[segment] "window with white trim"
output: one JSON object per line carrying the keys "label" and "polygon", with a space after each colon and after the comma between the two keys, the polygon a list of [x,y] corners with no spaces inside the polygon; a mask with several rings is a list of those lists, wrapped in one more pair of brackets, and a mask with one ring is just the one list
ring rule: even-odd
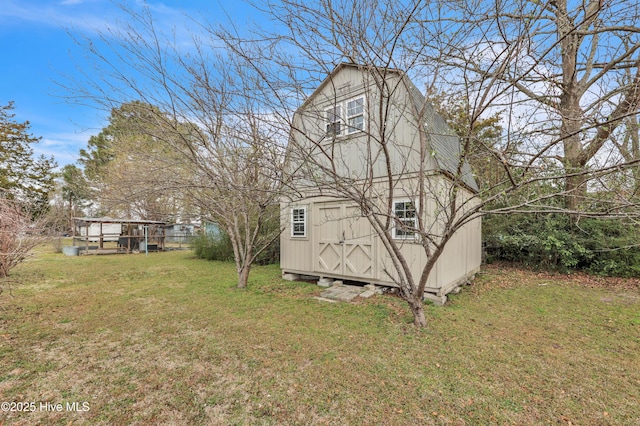
{"label": "window with white trim", "polygon": [[396,239],[416,239],[416,232],[412,229],[416,229],[418,225],[417,214],[416,208],[411,200],[405,199],[407,200],[398,200],[393,202],[394,226],[392,230],[392,236]]}
{"label": "window with white trim", "polygon": [[291,209],[291,237],[306,237],[306,221],[307,223],[306,207],[295,207]]}
{"label": "window with white trim", "polygon": [[337,103],[333,106],[325,109],[325,138],[331,138],[352,134],[364,131],[365,127],[365,96],[360,96]]}
{"label": "window with white trim", "polygon": [[341,114],[341,105],[336,105],[325,110],[326,116],[326,137],[333,137],[341,135],[342,131],[341,125],[342,121]]}
{"label": "window with white trim", "polygon": [[358,97],[347,102],[347,111],[346,115],[347,123],[347,133],[354,133],[359,132],[364,130],[364,97]]}

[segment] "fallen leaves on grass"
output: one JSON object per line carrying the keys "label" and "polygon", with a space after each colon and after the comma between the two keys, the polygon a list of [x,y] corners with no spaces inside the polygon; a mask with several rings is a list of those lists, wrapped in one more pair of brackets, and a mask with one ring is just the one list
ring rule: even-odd
{"label": "fallen leaves on grass", "polygon": [[500,262],[484,265],[482,271],[473,283],[473,288],[475,292],[496,288],[511,288],[518,286],[558,284],[581,286],[591,288],[601,288],[615,290],[640,290],[640,279],[636,278],[609,277],[592,275],[582,272],[565,273],[545,271],[530,271],[509,263]]}

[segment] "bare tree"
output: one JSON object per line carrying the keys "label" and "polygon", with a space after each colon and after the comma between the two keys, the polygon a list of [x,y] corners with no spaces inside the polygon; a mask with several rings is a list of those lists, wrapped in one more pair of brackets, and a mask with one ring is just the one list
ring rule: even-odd
{"label": "bare tree", "polygon": [[[415,60],[402,60],[403,41],[409,40],[418,16],[429,9],[417,1],[409,9],[392,2],[360,5],[348,2],[324,3],[316,8],[297,2],[284,2],[270,10],[271,15],[282,22],[289,30],[260,39],[277,40],[284,45],[278,50],[258,42],[254,44],[232,32],[219,34],[236,56],[246,60],[246,65],[266,80],[264,98],[274,101],[271,108],[290,124],[291,136],[287,153],[287,169],[298,192],[292,199],[318,197],[348,200],[357,209],[350,214],[365,218],[386,250],[384,272],[399,288],[401,297],[408,303],[417,326],[426,326],[423,296],[432,271],[455,233],[477,220],[480,201],[473,195],[477,190],[464,151],[420,92],[408,78],[407,72],[419,68]],[[359,132],[352,139],[336,137],[343,133],[338,126],[356,126],[345,119],[337,105],[344,92],[363,93],[364,124],[357,124]],[[361,80],[352,82],[353,87],[345,87],[344,81],[333,80],[333,65],[346,59],[361,71]],[[292,112],[320,83],[312,77],[324,70],[329,76],[322,86],[327,88],[322,102],[315,104],[306,102],[297,113]],[[409,253],[414,246],[426,253],[427,262],[416,269]],[[398,197],[408,198],[402,216],[392,201]],[[295,62],[289,56],[293,47],[302,58]],[[403,140],[402,130],[408,127],[412,129],[411,136]],[[449,158],[440,157],[444,152],[435,153],[436,149],[451,150]],[[327,116],[327,107],[335,104],[333,118]],[[301,97],[297,104],[291,102],[292,93]],[[281,90],[268,92],[274,86]],[[268,52],[268,59],[259,53]]]}
{"label": "bare tree", "polygon": [[[258,134],[250,135],[236,128],[226,128],[222,127],[217,141],[211,141],[204,135],[198,137],[194,143],[198,148],[197,162],[203,162],[202,166],[192,172],[183,182],[191,182],[184,187],[195,205],[200,208],[203,218],[218,224],[230,238],[239,279],[238,285],[241,289],[246,286],[251,267],[261,252],[278,238],[280,233],[280,225],[276,226],[274,232],[264,232],[274,222],[279,224],[279,209],[277,205],[279,176],[274,172],[282,160],[280,150],[274,150],[273,141]],[[246,123],[249,130],[258,124]],[[253,120],[252,114],[248,114],[247,120]]]}
{"label": "bare tree", "polygon": [[84,81],[66,85],[75,100],[92,100],[110,109],[132,99],[150,107],[138,131],[144,132],[154,143],[163,144],[167,149],[154,151],[140,150],[136,158],[142,163],[137,187],[188,198],[203,219],[216,223],[229,235],[233,247],[238,276],[238,287],[246,288],[251,267],[257,256],[279,236],[280,227],[270,234],[262,232],[266,223],[278,217],[277,205],[282,157],[282,134],[274,123],[275,117],[264,113],[259,101],[250,95],[255,92],[251,79],[230,57],[216,51],[217,41],[205,39],[195,35],[186,40],[177,41],[174,37],[157,30],[150,8],[144,7],[140,10],[126,9],[129,19],[127,24],[102,35],[99,40],[77,39],[79,44],[96,63],[96,68],[86,75]]}
{"label": "bare tree", "polygon": [[[498,106],[508,112],[507,138],[515,140],[518,135],[527,135],[527,146],[522,154],[528,157],[528,165],[535,166],[546,160],[546,166],[559,167],[564,175],[558,183],[562,185],[565,208],[577,217],[594,202],[593,181],[589,171],[616,164],[608,159],[607,141],[626,118],[637,114],[640,102],[640,28],[637,23],[637,9],[635,5],[624,1],[603,2],[599,0],[576,2],[553,0],[533,3],[524,1],[490,3],[442,3],[443,25],[460,25],[468,30],[464,33],[474,41],[452,45],[446,55],[446,66],[461,78],[454,78],[473,99],[472,119]],[[434,47],[427,36],[423,41]],[[635,162],[626,162],[628,166],[636,167]]]}
{"label": "bare tree", "polygon": [[[637,164],[629,169],[628,179],[621,179],[619,184],[634,197],[638,197],[640,189],[640,157],[640,126],[637,114],[631,113],[623,119],[621,125],[617,126],[611,133],[610,137],[613,145],[622,157],[623,161],[632,164]],[[623,75],[620,78],[620,86],[626,86],[631,85],[634,77],[632,68],[626,68]]]}
{"label": "bare tree", "polygon": [[31,219],[31,215],[24,211],[16,202],[0,196],[0,294],[3,290],[4,284],[8,282],[8,278],[11,270],[24,261],[30,254],[31,250],[43,241],[42,231],[42,227],[39,222],[35,222]]}

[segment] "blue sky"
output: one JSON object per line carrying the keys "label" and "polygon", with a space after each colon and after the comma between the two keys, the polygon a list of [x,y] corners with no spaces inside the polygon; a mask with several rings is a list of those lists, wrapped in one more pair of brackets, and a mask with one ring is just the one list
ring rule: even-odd
{"label": "blue sky", "polygon": [[[85,147],[90,136],[98,133],[106,124],[107,113],[99,109],[69,104],[60,96],[64,94],[58,84],[69,84],[64,75],[74,75],[77,67],[88,68],[87,64],[80,60],[80,50],[67,32],[91,37],[122,20],[124,16],[117,4],[109,0],[0,0],[0,51],[3,59],[0,68],[0,105],[5,105],[10,101],[14,101],[16,121],[30,121],[32,135],[42,137],[41,142],[33,147],[37,154],[53,155],[60,166],[77,161],[79,149]],[[161,1],[149,0],[148,4],[157,20],[167,25],[180,27],[186,14],[193,17],[202,16],[212,23],[228,21],[227,15],[239,26],[245,25],[249,14],[247,8],[238,1],[215,0]],[[129,1],[135,7],[140,1]]]}

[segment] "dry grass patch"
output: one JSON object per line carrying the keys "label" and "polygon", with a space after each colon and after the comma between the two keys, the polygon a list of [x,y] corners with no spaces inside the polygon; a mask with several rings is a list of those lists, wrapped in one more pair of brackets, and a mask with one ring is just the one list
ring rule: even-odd
{"label": "dry grass patch", "polygon": [[70,258],[43,252],[18,270],[21,285],[14,289],[14,298],[2,298],[0,312],[0,393],[2,400],[62,403],[85,400],[91,405],[88,412],[57,412],[1,413],[0,422],[7,424],[545,424],[640,424],[640,309],[638,285],[594,286],[569,277],[531,273],[504,266],[486,268],[481,277],[444,307],[428,307],[429,329],[414,330],[406,305],[394,297],[378,297],[354,304],[324,304],[312,298],[321,291],[314,285],[281,281],[277,266],[255,268],[247,291],[236,290],[233,264],[194,260],[188,252]]}

